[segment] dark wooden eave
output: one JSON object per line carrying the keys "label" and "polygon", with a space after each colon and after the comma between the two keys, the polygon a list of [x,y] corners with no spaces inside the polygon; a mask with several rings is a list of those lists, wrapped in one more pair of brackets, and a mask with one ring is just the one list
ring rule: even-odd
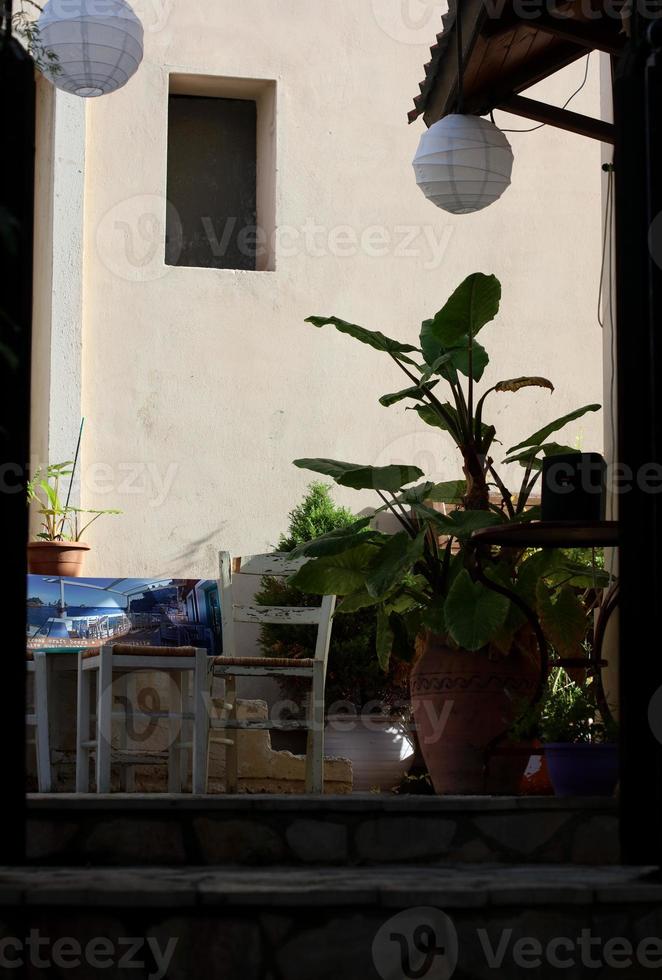
{"label": "dark wooden eave", "polygon": [[518,14],[512,0],[451,0],[443,22],[443,32],[438,35],[415,108],[409,115],[410,123],[422,114],[428,126],[456,109],[458,92],[457,17],[460,10],[463,46],[464,80],[464,112],[485,115],[498,108],[607,142],[614,141],[610,125],[555,106],[547,106],[524,99],[520,94],[531,86],[596,49],[617,57],[626,44],[622,18],[618,15],[619,3],[592,0],[591,17],[587,15],[586,0],[567,0],[552,8],[545,3],[524,18],[522,4]]}

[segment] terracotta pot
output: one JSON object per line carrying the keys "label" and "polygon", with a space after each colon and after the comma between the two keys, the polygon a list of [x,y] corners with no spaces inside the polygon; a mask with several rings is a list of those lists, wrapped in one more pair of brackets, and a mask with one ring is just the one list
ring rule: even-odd
{"label": "terracotta pot", "polygon": [[81,542],[61,541],[33,541],[28,544],[28,567],[30,573],[58,577],[79,577],[82,573],[82,566],[86,552],[90,550],[90,545]]}
{"label": "terracotta pot", "polygon": [[521,710],[521,703],[534,694],[539,676],[539,662],[537,656],[517,650],[497,661],[490,660],[485,651],[471,652],[449,648],[444,637],[428,633],[420,637],[417,646],[417,658],[412,669],[410,682],[412,707],[419,743],[435,789],[438,794],[481,795],[516,794],[529,759],[527,753],[517,752],[493,757],[486,773],[483,754],[491,740],[508,728]]}
{"label": "terracotta pot", "polygon": [[520,795],[530,796],[552,795],[554,794],[544,753],[540,751],[541,745],[540,741],[534,740],[528,766],[523,775],[519,791]]}
{"label": "terracotta pot", "polygon": [[[485,776],[483,793],[490,795],[524,795],[522,788],[525,773],[528,768],[534,751],[533,740],[513,743],[505,738],[491,758]],[[504,724],[498,731],[503,731],[507,725]]]}
{"label": "terracotta pot", "polygon": [[399,784],[402,778],[410,769],[414,758],[414,744],[401,720],[378,715],[357,715],[341,714],[328,717],[325,732],[325,756],[349,759],[352,763],[353,777],[353,792],[368,792],[376,790],[387,792]]}

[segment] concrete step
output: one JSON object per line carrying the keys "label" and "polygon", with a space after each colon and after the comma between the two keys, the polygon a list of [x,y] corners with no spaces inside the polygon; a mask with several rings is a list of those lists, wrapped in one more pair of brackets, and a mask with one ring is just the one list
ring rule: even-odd
{"label": "concrete step", "polygon": [[252,795],[198,797],[136,794],[103,796],[55,794],[28,798],[28,854],[30,863],[47,865],[156,866],[282,865],[291,867],[312,865],[349,867],[416,862],[426,865],[500,863],[570,863],[592,865],[616,864],[619,859],[617,814],[615,800],[508,797],[438,797],[367,794],[346,796]]}
{"label": "concrete step", "polygon": [[280,867],[264,869],[234,868],[0,869],[0,946],[4,958],[33,966],[36,954],[42,963],[29,976],[131,977],[135,980],[187,980],[198,975],[230,980],[400,980],[406,976],[491,980],[499,968],[509,980],[523,978],[650,977],[662,968],[662,881],[648,868],[543,866],[477,867],[434,867],[407,864],[395,867],[297,869]]}

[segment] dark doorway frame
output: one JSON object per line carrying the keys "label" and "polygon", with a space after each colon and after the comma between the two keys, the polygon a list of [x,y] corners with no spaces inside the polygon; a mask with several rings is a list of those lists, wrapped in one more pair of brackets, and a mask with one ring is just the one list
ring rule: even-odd
{"label": "dark doorway frame", "polygon": [[[25,740],[25,604],[27,513],[25,502],[25,474],[29,451],[30,357],[34,165],[34,66],[16,42],[0,38],[0,78],[5,144],[2,160],[1,201],[14,232],[3,239],[2,287],[0,306],[11,324],[6,334],[10,357],[0,358],[2,376],[0,430],[5,478],[18,474],[15,485],[2,493],[5,539],[5,567],[11,570],[4,584],[5,649],[3,680],[7,696],[0,717],[0,743],[5,749],[3,776],[4,829],[0,861],[19,864],[24,854],[25,808],[24,744]],[[658,377],[662,379],[662,271],[650,246],[652,228],[662,208],[662,22],[645,20],[634,4],[629,38],[616,69],[614,91],[618,391],[619,395],[619,461],[636,473],[643,464],[662,461],[662,425]],[[656,616],[662,586],[661,494],[646,493],[638,484],[621,497],[620,679],[622,704],[620,809],[623,859],[628,863],[662,865],[662,742],[656,738],[649,715],[662,688],[662,659],[659,655]]]}

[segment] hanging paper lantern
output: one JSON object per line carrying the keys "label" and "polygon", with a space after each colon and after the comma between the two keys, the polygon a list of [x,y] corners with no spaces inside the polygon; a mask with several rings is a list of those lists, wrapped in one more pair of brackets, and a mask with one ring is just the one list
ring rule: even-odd
{"label": "hanging paper lantern", "polygon": [[513,156],[510,145],[504,134],[490,121],[472,115],[450,114],[435,123],[423,134],[413,163],[417,183],[427,198],[440,208],[454,214],[463,214],[478,211],[497,200],[510,184]]}
{"label": "hanging paper lantern", "polygon": [[130,5],[123,0],[49,0],[38,21],[39,43],[47,55],[51,53],[56,56],[55,70],[45,72],[55,86],[65,91],[85,98],[96,97],[112,92],[124,86],[136,71],[143,57],[143,26]]}

